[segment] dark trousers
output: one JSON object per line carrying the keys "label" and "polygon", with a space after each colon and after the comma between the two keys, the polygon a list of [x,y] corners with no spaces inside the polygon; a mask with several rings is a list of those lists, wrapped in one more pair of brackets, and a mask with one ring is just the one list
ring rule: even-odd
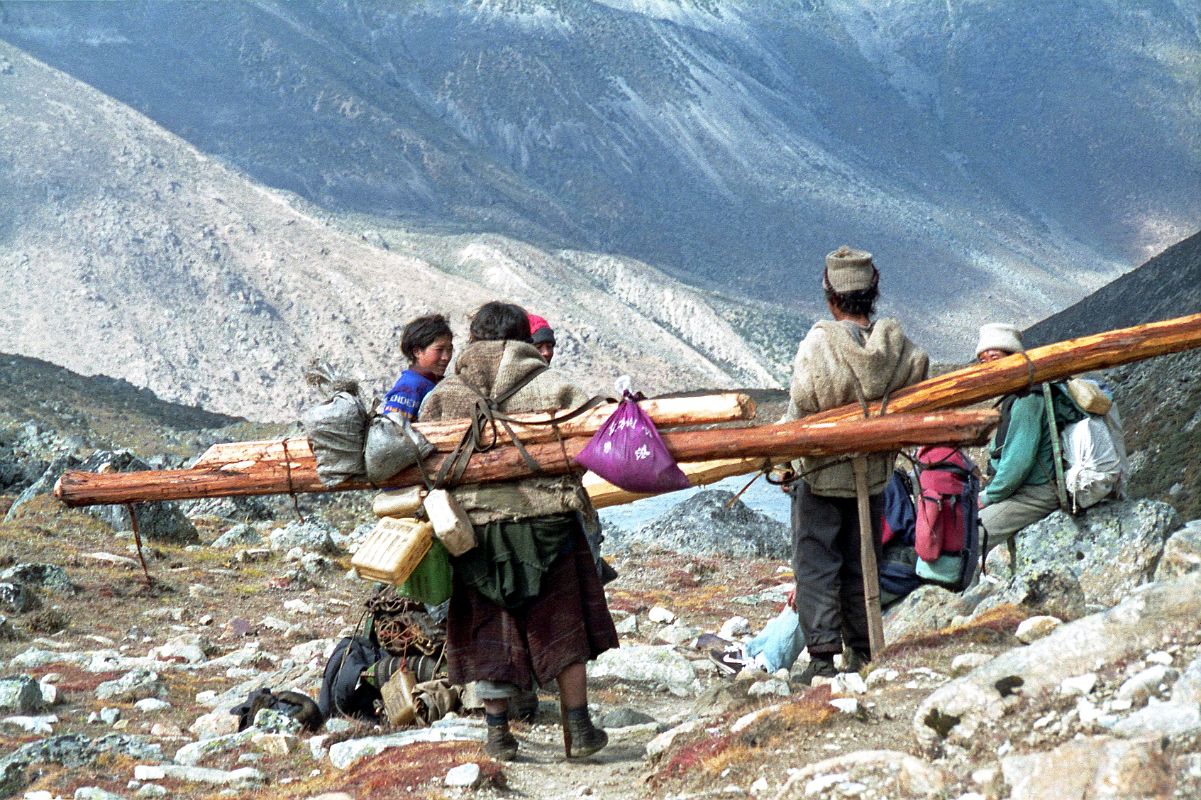
{"label": "dark trousers", "polygon": [[[863,653],[869,652],[869,638],[861,560],[857,499],[814,495],[805,480],[793,484],[792,497],[793,566],[796,583],[796,604],[800,623],[810,655],[831,655],[841,652],[844,639],[848,646]],[[870,512],[877,563],[882,561],[882,494],[870,496]]]}

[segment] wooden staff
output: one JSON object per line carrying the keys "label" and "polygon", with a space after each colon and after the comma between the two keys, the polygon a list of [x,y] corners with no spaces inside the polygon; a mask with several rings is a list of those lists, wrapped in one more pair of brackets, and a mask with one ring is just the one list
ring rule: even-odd
{"label": "wooden staff", "polygon": [[867,462],[865,457],[857,456],[851,461],[854,474],[860,530],[861,565],[864,596],[868,625],[870,654],[872,659],[877,658],[884,648],[884,639],[878,573],[867,481]]}
{"label": "wooden staff", "polygon": [[[953,443],[962,444],[982,443],[1000,416],[994,411],[963,411],[932,414],[900,414],[838,423],[802,421],[746,428],[667,432],[661,437],[677,461],[699,461],[724,458],[795,458],[803,456],[830,456],[850,453],[892,451],[913,445]],[[193,469],[100,474],[75,471],[65,473],[55,486],[55,496],[70,506],[271,494],[402,488],[423,483],[420,471],[414,466],[377,487],[363,481],[347,481],[331,488],[321,484],[314,469],[302,469],[291,463],[268,462],[242,472],[219,469]],[[588,440],[580,437],[533,445],[525,449],[541,469],[537,473],[529,467],[515,446],[501,447],[473,455],[462,478],[462,483],[486,483],[577,471],[572,458],[586,446]],[[426,472],[435,474],[448,454],[435,454],[425,462]]]}

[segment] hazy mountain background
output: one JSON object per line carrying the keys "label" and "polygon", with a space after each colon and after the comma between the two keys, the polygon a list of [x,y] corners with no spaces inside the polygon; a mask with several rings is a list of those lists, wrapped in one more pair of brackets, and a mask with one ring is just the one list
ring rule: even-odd
{"label": "hazy mountain background", "polygon": [[456,315],[499,293],[552,318],[563,342],[563,365],[596,389],[627,368],[650,390],[733,384],[772,385],[784,377],[796,341],[821,309],[814,299],[821,254],[844,241],[872,248],[885,271],[886,308],[942,359],[960,358],[983,316],[1029,323],[1065,306],[1194,230],[1201,219],[1201,67],[1198,10],[1192,2],[957,3],[621,1],[509,2],[0,3],[0,178],[0,278],[5,282],[0,349],[41,357],[86,373],[111,373],[170,398],[229,413],[288,418],[303,401],[293,387],[298,364],[310,355],[328,355],[382,386],[396,373],[396,334],[407,317],[436,307]]}

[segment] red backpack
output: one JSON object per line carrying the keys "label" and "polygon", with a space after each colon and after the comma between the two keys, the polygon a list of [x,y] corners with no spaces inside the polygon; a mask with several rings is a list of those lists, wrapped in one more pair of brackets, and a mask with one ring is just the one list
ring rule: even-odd
{"label": "red backpack", "polygon": [[918,449],[915,459],[915,469],[917,473],[915,547],[918,555],[922,560],[932,563],[945,554],[963,554],[969,557],[979,550],[977,507],[979,483],[973,473],[974,465],[964,452],[958,448],[943,446],[926,446]]}

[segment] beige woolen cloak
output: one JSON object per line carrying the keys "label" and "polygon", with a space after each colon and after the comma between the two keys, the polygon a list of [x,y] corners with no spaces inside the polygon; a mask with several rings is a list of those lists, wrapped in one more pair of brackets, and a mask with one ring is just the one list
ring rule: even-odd
{"label": "beige woolen cloak", "polygon": [[[905,336],[896,320],[884,317],[865,328],[850,322],[829,320],[817,321],[801,342],[794,362],[788,410],[781,421],[797,420],[820,411],[859,402],[860,390],[867,401],[876,400],[926,378],[928,373],[928,355]],[[808,482],[814,494],[841,497],[855,497],[853,469],[845,456],[823,458],[809,457],[795,462],[794,467]],[[882,492],[890,477],[895,463],[895,453],[868,455],[868,487],[871,494]]]}

